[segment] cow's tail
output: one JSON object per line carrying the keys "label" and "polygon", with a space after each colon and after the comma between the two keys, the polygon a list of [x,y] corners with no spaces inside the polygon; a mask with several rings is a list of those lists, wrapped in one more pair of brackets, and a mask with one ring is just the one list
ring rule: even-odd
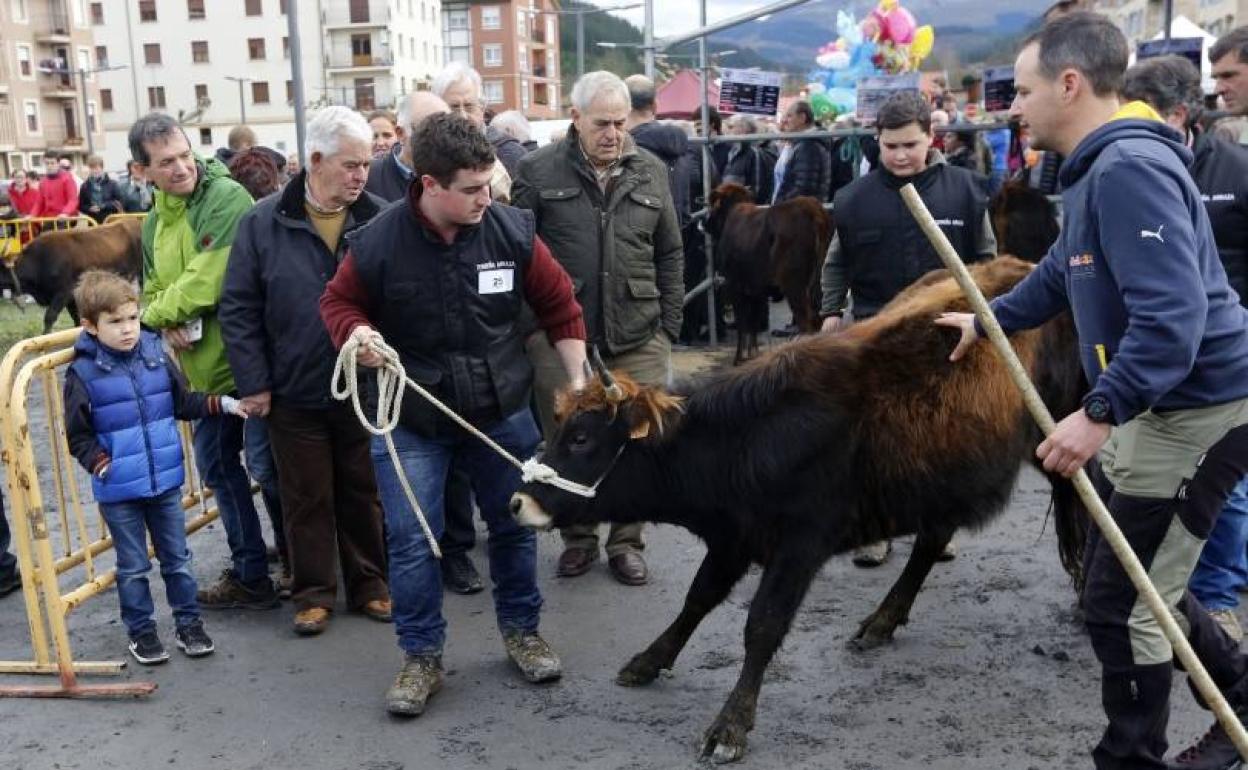
{"label": "cow's tail", "polygon": [[20,299],[24,294],[20,280],[15,269],[12,264],[5,260],[4,264],[13,282],[14,288],[11,300],[20,310],[25,311],[25,306]]}
{"label": "cow's tail", "polygon": [[1084,584],[1083,559],[1087,533],[1090,525],[1090,514],[1072,481],[1053,473],[1049,478],[1052,485],[1051,505],[1058,545],[1059,558],[1062,566],[1069,576],[1077,593],[1081,594]]}

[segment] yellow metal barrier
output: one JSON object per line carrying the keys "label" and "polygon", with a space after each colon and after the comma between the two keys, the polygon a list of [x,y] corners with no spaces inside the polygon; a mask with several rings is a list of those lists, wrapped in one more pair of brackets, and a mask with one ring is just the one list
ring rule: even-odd
{"label": "yellow metal barrier", "polygon": [[100,225],[107,225],[111,223],[128,219],[142,219],[146,218],[148,212],[123,212],[108,215]]}
{"label": "yellow metal barrier", "polygon": [[60,228],[89,228],[98,226],[94,220],[86,216],[78,216],[69,218],[47,217],[36,217],[0,219],[0,257],[11,266],[27,244],[42,232]]}
{"label": "yellow metal barrier", "polygon": [[[86,600],[108,589],[115,583],[115,569],[102,570],[94,559],[112,548],[112,541],[98,512],[89,522],[79,490],[79,481],[84,475],[70,455],[65,432],[65,416],[58,370],[73,361],[73,344],[80,330],[75,328],[25,340],[14,346],[0,363],[0,460],[6,465],[12,528],[17,552],[34,661],[0,661],[0,673],[60,674],[61,686],[0,686],[0,697],[136,697],[151,693],[156,685],[142,682],[111,685],[78,685],[77,674],[117,674],[125,664],[121,661],[74,662],[67,629],[67,614]],[[204,490],[194,467],[189,425],[183,423],[181,428],[189,491],[183,497],[183,508],[196,510],[186,523],[189,535],[217,518],[217,508],[207,508],[208,492]],[[28,402],[34,388],[41,390],[44,419],[33,421]],[[49,452],[47,472],[42,473],[34,452],[36,445]],[[45,488],[55,503],[56,518],[50,526],[45,503]]]}

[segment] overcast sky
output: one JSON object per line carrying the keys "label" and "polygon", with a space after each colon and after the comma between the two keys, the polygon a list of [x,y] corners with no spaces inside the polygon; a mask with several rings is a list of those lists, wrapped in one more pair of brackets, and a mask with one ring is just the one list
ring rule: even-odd
{"label": "overcast sky", "polygon": [[[700,0],[656,0],[655,23],[655,35],[661,37],[692,31],[698,27],[700,8]],[[744,12],[771,4],[775,0],[707,0],[708,23],[712,23]],[[640,7],[635,9],[614,13],[631,22],[639,28],[643,27],[644,9]],[[596,5],[606,7],[631,4],[642,0],[588,0]]]}

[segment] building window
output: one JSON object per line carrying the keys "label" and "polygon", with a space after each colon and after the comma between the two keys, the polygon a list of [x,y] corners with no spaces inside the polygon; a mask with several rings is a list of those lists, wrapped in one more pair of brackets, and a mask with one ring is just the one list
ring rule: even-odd
{"label": "building window", "polygon": [[368,111],[376,108],[375,85],[373,78],[354,78],[355,106],[356,110]]}
{"label": "building window", "polygon": [[524,111],[528,110],[530,105],[530,85],[528,80],[522,78],[520,81],[519,87],[521,98],[521,110]]}
{"label": "building window", "polygon": [[264,38],[248,38],[249,59],[254,60],[263,60],[266,58],[265,47],[265,42]]}
{"label": "building window", "polygon": [[90,17],[92,25],[104,25],[103,2],[92,2],[90,5]]}
{"label": "building window", "polygon": [[503,85],[502,81],[485,81],[483,84],[484,90],[483,99],[488,104],[497,104],[503,102]]}
{"label": "building window", "polygon": [[286,96],[286,101],[288,105],[293,105],[295,100],[294,95],[294,84],[293,80],[285,80]]}
{"label": "building window", "polygon": [[548,17],[545,23],[545,31],[546,29],[545,42],[549,45],[553,45],[557,40],[555,29],[555,19]]}
{"label": "building window", "polygon": [[208,41],[191,41],[192,53],[192,61],[195,63],[209,63],[209,57]]}
{"label": "building window", "polygon": [[208,92],[208,88],[206,84],[196,84],[194,87],[196,102],[197,107],[198,106],[209,100]]}
{"label": "building window", "polygon": [[95,81],[94,73],[89,72],[92,68],[92,55],[90,49],[86,48],[77,48],[77,59],[78,69],[88,73],[86,76],[89,81]]}
{"label": "building window", "polygon": [[87,105],[86,113],[87,117],[88,131],[93,134],[98,133],[96,110],[96,106],[95,102],[89,101]]}
{"label": "building window", "polygon": [[283,58],[288,60],[290,57],[290,41],[288,36],[284,36],[282,39]]}
{"label": "building window", "polygon": [[101,106],[104,111],[113,111],[113,99],[111,89],[100,89],[100,100]]}
{"label": "building window", "polygon": [[520,72],[525,73],[529,72],[529,59],[527,46],[521,44],[518,49],[518,68]]}
{"label": "building window", "polygon": [[528,35],[527,24],[527,16],[525,10],[519,8],[516,13],[517,29],[517,36],[521,39],[527,39]]}
{"label": "building window", "polygon": [[350,23],[370,23],[370,15],[369,0],[349,0],[349,19]]}
{"label": "building window", "polygon": [[146,64],[153,65],[158,65],[162,63],[161,48],[159,43],[149,43],[143,45],[144,51],[144,59]]}
{"label": "building window", "polygon": [[483,56],[482,58],[484,67],[502,67],[502,48],[501,44],[487,44],[482,47]]}
{"label": "building window", "polygon": [[188,16],[189,20],[202,20],[206,18],[205,4],[204,0],[187,0]]}
{"label": "building window", "polygon": [[262,0],[245,0],[245,16],[263,16]]}
{"label": "building window", "polygon": [[97,67],[102,68],[107,68],[109,65],[109,59],[106,46],[95,46],[95,58]]}
{"label": "building window", "polygon": [[155,86],[147,88],[148,94],[149,108],[154,109],[162,109],[166,107],[165,91],[163,86]]}
{"label": "building window", "polygon": [[368,66],[373,63],[371,49],[371,35],[351,35],[352,61],[353,66]]}
{"label": "building window", "polygon": [[251,82],[252,94],[252,100],[254,104],[269,104],[269,92],[268,83],[264,81]]}
{"label": "building window", "polygon": [[36,134],[40,133],[40,124],[38,102],[31,100],[26,100],[24,103],[24,113],[27,132],[31,134]]}
{"label": "building window", "polygon": [[11,0],[11,9],[13,20],[19,22],[24,22],[28,21],[25,0]]}
{"label": "building window", "polygon": [[481,27],[485,30],[496,30],[501,28],[501,11],[499,6],[495,5],[483,6],[481,9]]}
{"label": "building window", "polygon": [[155,0],[139,0],[139,17],[141,22],[153,22],[157,21],[157,17],[156,4]]}
{"label": "building window", "polygon": [[286,15],[288,11],[288,0],[279,0],[279,13],[282,15]]}
{"label": "building window", "polygon": [[200,146],[212,146],[213,142],[212,129],[207,127],[201,127],[199,130]]}
{"label": "building window", "polygon": [[[469,18],[467,10],[451,10],[446,12],[447,16],[447,26],[449,30],[467,30],[469,27]],[[484,8],[483,10],[483,26],[484,24]]]}
{"label": "building window", "polygon": [[33,72],[31,50],[30,46],[18,45],[16,48],[16,53],[19,75],[24,78],[28,79],[33,77]]}

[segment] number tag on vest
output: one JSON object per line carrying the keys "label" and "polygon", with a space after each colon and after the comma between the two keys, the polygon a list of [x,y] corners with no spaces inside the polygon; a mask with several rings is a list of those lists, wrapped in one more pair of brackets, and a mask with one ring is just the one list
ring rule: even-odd
{"label": "number tag on vest", "polygon": [[485,270],[478,273],[479,284],[478,289],[480,294],[506,293],[513,291],[514,275],[514,268],[503,269]]}

